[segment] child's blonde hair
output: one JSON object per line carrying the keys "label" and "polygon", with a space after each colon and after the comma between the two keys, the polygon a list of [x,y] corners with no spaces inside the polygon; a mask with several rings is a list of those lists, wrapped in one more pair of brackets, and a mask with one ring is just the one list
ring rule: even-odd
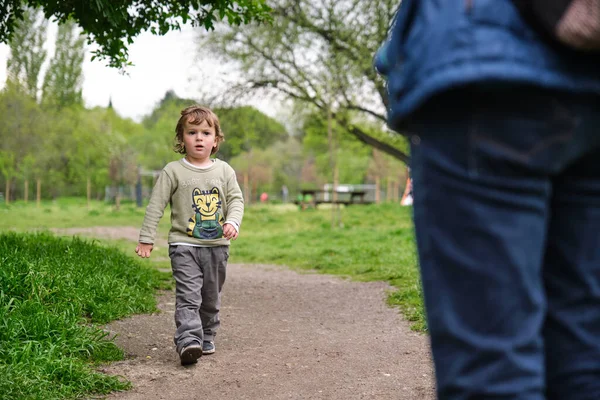
{"label": "child's blonde hair", "polygon": [[183,139],[184,129],[184,125],[186,122],[194,124],[200,124],[205,120],[210,127],[214,127],[216,139],[215,137],[216,146],[211,151],[211,155],[216,153],[219,149],[220,143],[224,141],[224,133],[221,131],[219,119],[213,111],[206,107],[198,105],[194,105],[186,108],[181,111],[181,115],[179,119],[175,130],[176,132],[175,138],[174,151],[181,154],[186,154]]}

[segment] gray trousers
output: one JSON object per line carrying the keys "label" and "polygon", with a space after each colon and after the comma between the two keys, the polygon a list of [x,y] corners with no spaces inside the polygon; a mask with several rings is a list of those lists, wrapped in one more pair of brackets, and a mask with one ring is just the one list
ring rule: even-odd
{"label": "gray trousers", "polygon": [[197,247],[181,245],[169,246],[169,254],[171,261],[173,276],[176,282],[176,301],[175,322],[177,330],[173,339],[179,353],[183,347],[193,344],[200,344],[204,341],[213,341],[220,323],[219,314],[221,299],[221,292],[226,276],[226,267],[229,254],[229,246],[207,247]]}

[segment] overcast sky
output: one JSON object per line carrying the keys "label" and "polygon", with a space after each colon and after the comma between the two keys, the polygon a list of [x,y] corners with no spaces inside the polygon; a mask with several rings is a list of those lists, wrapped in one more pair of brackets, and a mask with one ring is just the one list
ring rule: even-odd
{"label": "overcast sky", "polygon": [[[89,50],[83,69],[84,74],[83,95],[86,107],[106,106],[111,98],[115,109],[120,115],[140,121],[143,116],[149,114],[168,90],[174,90],[177,95],[197,99],[200,95],[200,85],[204,85],[203,91],[209,86],[220,87],[221,67],[213,61],[199,58],[196,43],[196,34],[192,27],[187,26],[180,31],[173,31],[164,36],[154,36],[148,33],[141,34],[129,48],[130,61],[135,65],[127,68],[128,75],[122,75],[118,70],[106,67],[106,61],[96,60],[91,62],[91,55]],[[6,61],[10,51],[7,45],[0,44],[0,87],[4,86],[6,79]],[[46,45],[49,57],[54,53],[54,40],[57,28],[52,23],[49,28],[49,39]],[[255,101],[253,105],[272,116],[276,113],[272,105],[265,101],[259,102]]]}

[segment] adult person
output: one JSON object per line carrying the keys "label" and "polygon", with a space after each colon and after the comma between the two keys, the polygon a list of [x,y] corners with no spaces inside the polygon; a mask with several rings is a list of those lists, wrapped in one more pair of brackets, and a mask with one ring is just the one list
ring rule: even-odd
{"label": "adult person", "polygon": [[511,0],[403,0],[388,39],[375,58],[378,70],[387,77],[389,126],[410,136],[411,144],[411,171],[414,184],[414,217],[418,251],[439,399],[522,399],[531,400],[554,399],[583,400],[600,399],[600,54],[568,48],[537,28]]}

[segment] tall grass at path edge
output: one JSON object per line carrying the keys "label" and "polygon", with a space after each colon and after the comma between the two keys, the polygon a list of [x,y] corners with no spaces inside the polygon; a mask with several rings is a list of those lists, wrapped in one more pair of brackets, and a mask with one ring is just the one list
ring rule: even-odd
{"label": "tall grass at path edge", "polygon": [[148,313],[156,310],[155,290],[162,285],[158,271],[149,269],[117,249],[104,247],[79,238],[68,239],[56,237],[48,233],[22,233],[6,232],[0,234],[0,364],[0,399],[62,399],[86,397],[91,394],[104,394],[129,388],[130,384],[122,379],[96,372],[93,364],[123,359],[124,354],[99,325],[135,313]]}

